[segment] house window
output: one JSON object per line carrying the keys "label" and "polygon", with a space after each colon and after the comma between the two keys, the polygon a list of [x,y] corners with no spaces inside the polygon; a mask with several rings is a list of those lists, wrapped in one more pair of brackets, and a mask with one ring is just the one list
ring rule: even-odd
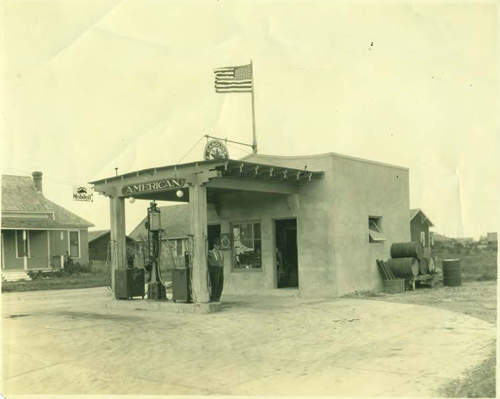
{"label": "house window", "polygon": [[21,258],[25,256],[30,257],[30,237],[29,230],[16,230],[16,256],[17,258]]}
{"label": "house window", "polygon": [[169,239],[168,242],[169,249],[172,251],[172,254],[179,257],[184,255],[184,252],[183,239]]}
{"label": "house window", "polygon": [[233,267],[236,269],[261,269],[262,265],[261,252],[261,230],[260,223],[254,222],[247,223],[237,223],[232,225],[233,259]]}
{"label": "house window", "polygon": [[80,246],[79,231],[70,231],[69,234],[69,251],[70,257],[76,257],[74,258],[80,257]]}
{"label": "house window", "polygon": [[378,242],[382,242],[386,240],[382,229],[382,217],[376,217],[370,216],[368,221],[369,235],[369,242],[372,243]]}

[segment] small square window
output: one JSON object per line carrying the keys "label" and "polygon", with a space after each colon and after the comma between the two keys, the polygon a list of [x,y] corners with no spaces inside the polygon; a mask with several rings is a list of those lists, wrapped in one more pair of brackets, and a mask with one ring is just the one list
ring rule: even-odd
{"label": "small square window", "polygon": [[382,217],[369,217],[368,223],[369,231],[369,242],[371,243],[378,242],[382,242],[386,240],[382,229]]}

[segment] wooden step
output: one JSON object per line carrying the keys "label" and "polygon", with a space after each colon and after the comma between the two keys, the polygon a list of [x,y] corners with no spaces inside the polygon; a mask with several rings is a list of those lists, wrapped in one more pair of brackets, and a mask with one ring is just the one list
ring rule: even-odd
{"label": "wooden step", "polygon": [[5,281],[14,281],[27,280],[31,280],[31,279],[28,274],[24,271],[7,271],[3,270],[2,273],[2,280]]}

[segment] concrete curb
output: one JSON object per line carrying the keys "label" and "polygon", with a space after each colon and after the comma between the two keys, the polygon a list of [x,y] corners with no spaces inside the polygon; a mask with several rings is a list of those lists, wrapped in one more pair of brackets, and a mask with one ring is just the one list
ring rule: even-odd
{"label": "concrete curb", "polygon": [[220,302],[212,303],[176,303],[171,301],[141,300],[121,300],[111,299],[104,304],[104,307],[108,309],[133,310],[137,310],[160,311],[166,313],[188,313],[205,314],[218,312],[222,309],[222,305]]}

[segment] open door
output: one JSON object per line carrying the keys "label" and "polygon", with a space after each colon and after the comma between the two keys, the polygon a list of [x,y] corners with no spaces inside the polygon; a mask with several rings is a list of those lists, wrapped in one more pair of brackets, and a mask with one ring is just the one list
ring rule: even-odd
{"label": "open door", "polygon": [[277,277],[277,284],[278,288],[294,287],[298,287],[298,263],[297,240],[297,226],[296,219],[287,219],[283,220],[275,220],[276,232],[276,255]]}
{"label": "open door", "polygon": [[220,239],[221,232],[221,228],[220,224],[216,224],[212,225],[212,224],[207,226],[207,230],[208,248],[209,250],[213,249],[213,243],[215,238],[219,238]]}

